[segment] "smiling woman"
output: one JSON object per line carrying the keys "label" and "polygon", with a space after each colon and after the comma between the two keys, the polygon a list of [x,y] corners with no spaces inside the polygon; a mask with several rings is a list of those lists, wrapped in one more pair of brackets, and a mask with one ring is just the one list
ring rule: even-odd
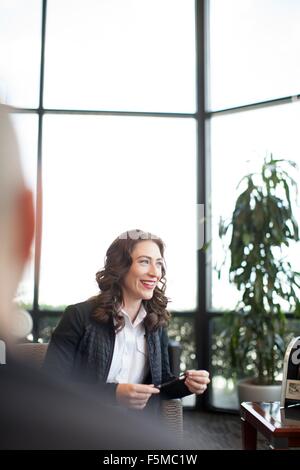
{"label": "smiling woman", "polygon": [[139,311],[142,302],[148,314],[145,323],[150,330],[160,326],[165,326],[170,317],[166,309],[168,301],[165,295],[166,285],[164,259],[164,244],[160,238],[152,234],[138,230],[132,230],[120,235],[111,245],[106,254],[105,268],[96,274],[96,279],[101,293],[96,297],[97,307],[94,313],[94,319],[107,321],[111,315],[115,322],[117,331],[124,327],[124,316],[119,314],[120,310],[124,309],[130,317],[133,324]]}
{"label": "smiling woman", "polygon": [[[150,399],[153,404],[158,404],[154,397],[161,392],[156,386],[174,378],[170,370],[168,356],[168,339],[166,329],[170,315],[166,308],[168,300],[164,293],[166,288],[164,254],[164,244],[160,238],[150,233],[139,230],[132,230],[122,234],[108,247],[104,268],[95,275],[100,291],[98,295],[84,302],[67,307],[62,319],[53,334],[46,357],[44,368],[63,379],[78,380],[99,385],[117,402],[129,408],[144,409]],[[207,371],[186,371],[185,385],[179,393],[164,393],[164,398],[177,398],[194,393],[200,394],[205,391],[209,379]]]}

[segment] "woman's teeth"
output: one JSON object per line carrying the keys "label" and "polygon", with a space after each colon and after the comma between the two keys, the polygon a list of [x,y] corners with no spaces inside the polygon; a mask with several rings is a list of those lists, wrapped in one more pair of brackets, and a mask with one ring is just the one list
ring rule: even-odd
{"label": "woman's teeth", "polygon": [[151,289],[155,286],[155,282],[151,281],[142,281],[140,282],[144,285],[143,286],[149,289]]}

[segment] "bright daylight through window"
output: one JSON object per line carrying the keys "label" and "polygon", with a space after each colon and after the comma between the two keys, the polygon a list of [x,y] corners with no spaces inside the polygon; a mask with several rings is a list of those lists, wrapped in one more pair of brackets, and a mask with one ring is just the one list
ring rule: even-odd
{"label": "bright daylight through window", "polygon": [[[211,249],[207,270],[208,289],[207,310],[217,312],[216,316],[211,315],[210,323],[212,358],[211,368],[213,381],[211,404],[218,408],[234,408],[238,406],[232,378],[226,381],[222,375],[222,369],[230,370],[231,365],[228,357],[222,356],[221,313],[234,308],[239,297],[237,289],[228,280],[229,256],[220,280],[214,267],[220,267],[225,255],[218,231],[220,218],[227,220],[231,217],[237,196],[241,190],[236,188],[243,176],[259,170],[265,157],[272,153],[275,158],[289,159],[294,161],[300,166],[300,146],[299,139],[300,105],[298,98],[300,93],[300,2],[293,0],[282,1],[278,0],[212,0],[206,3],[209,5],[208,26],[209,59],[208,78],[209,96],[207,102],[209,137],[209,154],[207,158],[209,165],[207,204],[209,211]],[[292,263],[295,270],[299,271],[298,249],[294,244],[281,256],[287,256]],[[294,207],[294,214],[299,224],[300,216],[299,207]],[[292,176],[299,180],[299,173]]]}
{"label": "bright daylight through window", "polygon": [[[0,92],[2,101],[20,108],[23,112],[16,116],[16,127],[27,177],[32,188],[36,191],[37,161],[38,155],[43,200],[40,269],[36,278],[35,305],[42,309],[59,309],[68,304],[80,301],[96,293],[95,273],[103,266],[105,251],[113,238],[126,229],[140,228],[159,234],[166,243],[168,295],[172,300],[170,309],[186,311],[196,309],[196,139],[197,127],[194,115],[196,108],[195,62],[195,4],[193,0],[109,0],[53,0],[46,2],[38,0],[1,0],[0,7]],[[19,290],[19,298],[30,308],[33,302],[34,282],[33,259]],[[42,37],[42,6],[47,3],[45,22],[45,43]],[[162,118],[153,113],[165,113]],[[114,115],[115,110],[126,114]]]}

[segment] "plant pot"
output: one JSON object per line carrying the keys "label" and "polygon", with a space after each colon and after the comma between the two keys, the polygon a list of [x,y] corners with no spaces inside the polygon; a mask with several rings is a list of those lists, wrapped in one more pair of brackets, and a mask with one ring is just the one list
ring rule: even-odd
{"label": "plant pot", "polygon": [[239,403],[246,402],[267,402],[280,401],[281,393],[281,382],[277,382],[276,384],[272,385],[258,385],[254,383],[252,378],[246,378],[248,379],[243,379],[238,382],[238,391]]}

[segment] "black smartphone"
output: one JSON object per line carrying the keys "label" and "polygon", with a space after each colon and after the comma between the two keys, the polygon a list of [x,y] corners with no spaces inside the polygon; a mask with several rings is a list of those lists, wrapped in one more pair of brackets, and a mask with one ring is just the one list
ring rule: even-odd
{"label": "black smartphone", "polygon": [[187,389],[184,383],[186,376],[187,375],[183,374],[178,377],[167,382],[161,384],[157,386],[156,387],[162,391],[160,392],[175,394],[175,395],[179,395],[183,393],[186,393]]}

